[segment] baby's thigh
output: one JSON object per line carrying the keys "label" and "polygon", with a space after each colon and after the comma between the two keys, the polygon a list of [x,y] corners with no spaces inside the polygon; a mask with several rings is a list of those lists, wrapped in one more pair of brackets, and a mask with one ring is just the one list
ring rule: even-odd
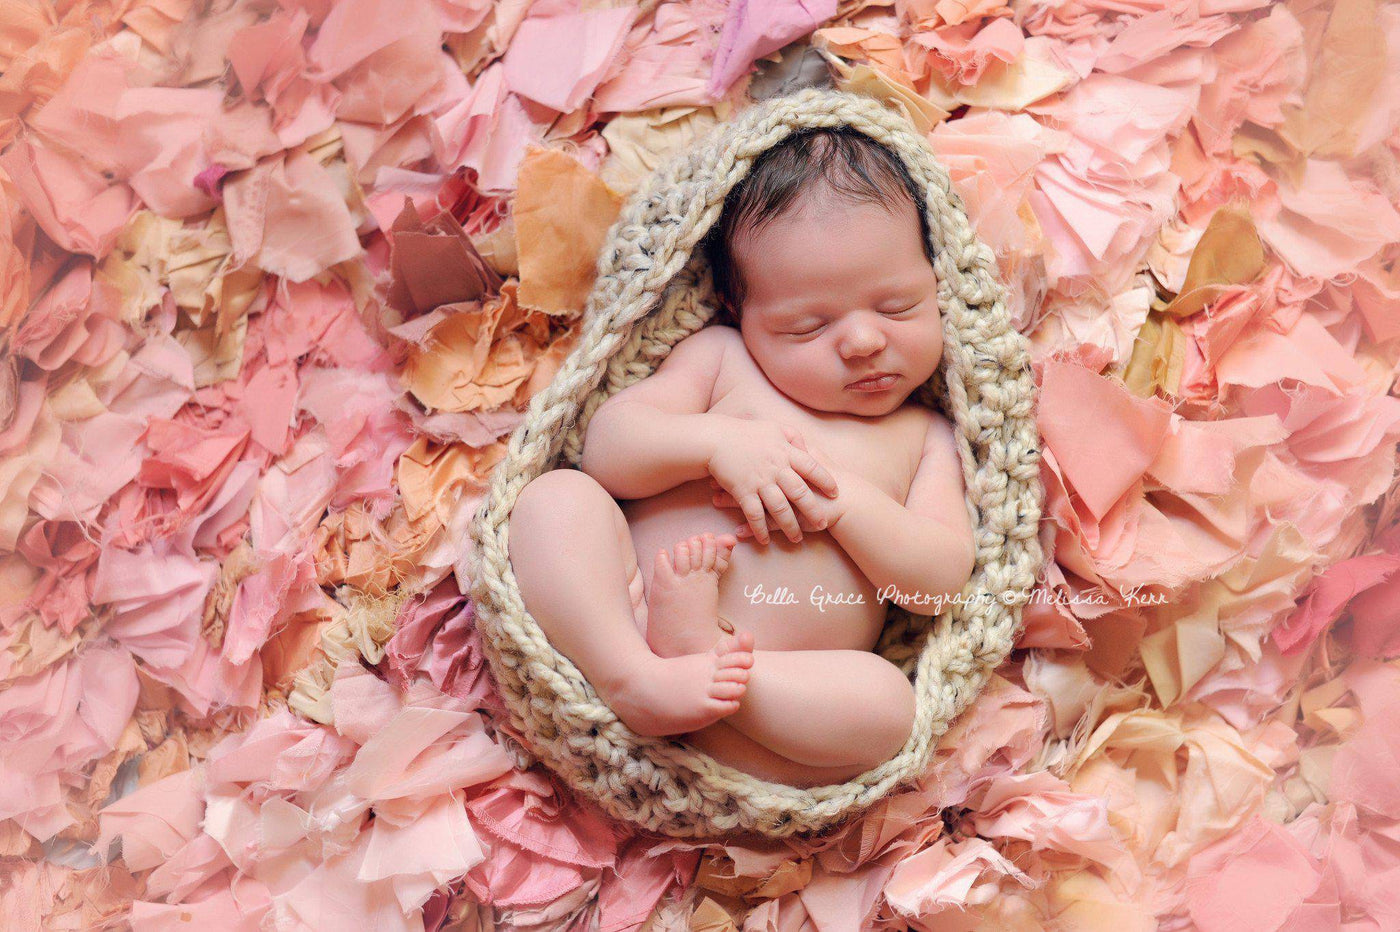
{"label": "baby's thigh", "polygon": [[629,526],[619,506],[614,515],[619,547],[623,554],[629,595],[634,614],[634,621],[640,633],[646,638],[648,630],[648,620],[644,581],[639,566]]}
{"label": "baby's thigh", "polygon": [[800,788],[806,788],[846,782],[869,768],[860,764],[841,767],[820,767],[803,764],[781,755],[733,727],[722,719],[697,731],[678,736],[679,739],[725,764],[757,778]]}
{"label": "baby's thigh", "polygon": [[[524,589],[527,576],[541,588],[562,596],[567,592],[558,582],[565,563],[581,554],[608,563],[605,577],[588,570],[596,585],[612,586],[612,567],[620,562],[638,628],[645,634],[646,615],[643,582],[626,518],[617,502],[591,477],[576,470],[555,469],[535,478],[522,490],[509,517],[510,562]],[[560,536],[596,543],[585,548],[560,548]],[[611,548],[602,541],[610,533],[617,545]],[[569,598],[578,594],[568,589]]]}

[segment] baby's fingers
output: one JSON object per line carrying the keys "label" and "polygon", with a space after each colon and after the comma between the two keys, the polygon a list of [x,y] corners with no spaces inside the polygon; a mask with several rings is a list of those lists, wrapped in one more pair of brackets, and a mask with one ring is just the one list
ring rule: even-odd
{"label": "baby's fingers", "polygon": [[824,515],[826,507],[820,499],[812,493],[805,480],[790,471],[779,477],[779,481],[791,502],[796,508],[800,522],[804,531],[816,531],[826,529],[828,521]]}
{"label": "baby's fingers", "polygon": [[722,490],[712,494],[712,502],[716,507],[725,508],[732,508],[739,507],[737,502],[729,492]]}
{"label": "baby's fingers", "polygon": [[839,492],[835,478],[830,471],[823,466],[808,452],[804,450],[792,455],[790,461],[792,468],[807,479],[815,487],[820,489],[831,497],[835,497]]}
{"label": "baby's fingers", "polygon": [[[797,517],[799,526],[804,533],[814,533],[825,529],[827,523],[824,519],[820,522],[815,522],[804,513],[798,512]],[[732,533],[737,538],[742,540],[753,538],[752,529],[747,525],[741,525],[736,527]],[[766,527],[770,530],[781,530],[780,526],[770,517],[766,519]]]}
{"label": "baby's fingers", "polygon": [[[798,519],[781,486],[775,482],[760,489],[760,494],[768,512],[790,540],[795,543],[803,539]],[[762,542],[767,543],[766,534],[767,528],[765,524],[765,538]]]}
{"label": "baby's fingers", "polygon": [[804,451],[808,450],[800,433],[794,428],[784,426],[782,429],[785,437],[791,443]]}
{"label": "baby's fingers", "polygon": [[743,511],[748,525],[759,540],[764,543],[768,543],[767,534],[767,521],[763,503],[756,493],[750,493],[737,501]]}

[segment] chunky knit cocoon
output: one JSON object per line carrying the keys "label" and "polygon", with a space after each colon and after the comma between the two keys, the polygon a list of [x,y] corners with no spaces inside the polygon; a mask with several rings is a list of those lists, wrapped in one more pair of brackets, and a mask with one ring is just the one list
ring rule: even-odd
{"label": "chunky knit cocoon", "polygon": [[[774,837],[828,830],[923,773],[941,736],[972,701],[1012,646],[1043,559],[1037,533],[1043,500],[1034,412],[1035,389],[1026,339],[1011,325],[993,254],[973,232],[960,198],[923,138],[900,115],[874,99],[848,92],[809,88],[752,106],[698,145],[661,166],[626,202],[599,258],[579,343],[548,386],[534,396],[470,526],[470,593],[483,646],[509,715],[496,729],[522,766],[540,760],[576,790],[616,817],[668,835],[693,838],[745,832]],[[845,783],[803,789],[761,780],[726,765],[676,739],[639,736],[623,724],[569,659],[554,649],[523,603],[508,557],[508,518],[520,492],[532,479],[554,468],[578,468],[589,418],[608,397],[653,373],[674,345],[709,322],[715,313],[714,290],[699,242],[721,213],[726,195],[746,174],[757,157],[796,130],[845,124],[865,133],[898,154],[925,195],[945,337],[944,362],[914,397],[953,420],[976,543],[976,569],[957,602],[935,617],[915,615],[893,603],[876,651],[911,676],[918,701],[910,740],[892,758]]]}

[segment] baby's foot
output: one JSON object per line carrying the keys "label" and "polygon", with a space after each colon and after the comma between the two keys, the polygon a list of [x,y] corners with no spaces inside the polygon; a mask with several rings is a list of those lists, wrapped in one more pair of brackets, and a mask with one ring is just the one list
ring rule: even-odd
{"label": "baby's foot", "polygon": [[652,657],[630,673],[611,694],[603,697],[622,721],[641,736],[660,736],[695,731],[737,711],[747,687],[748,669],[753,663],[753,634],[742,630],[732,635],[721,635],[711,651],[670,658]]}
{"label": "baby's foot", "polygon": [[[707,532],[676,543],[673,555],[665,550],[657,552],[647,600],[648,642],[659,656],[671,658],[703,650],[711,643],[709,635],[718,629],[718,580],[729,566],[729,558],[738,539],[732,534],[716,535]],[[702,636],[697,644],[696,633]]]}
{"label": "baby's foot", "polygon": [[[732,632],[711,643],[709,639],[718,629],[718,578],[728,567],[730,554],[737,541],[734,535],[705,533],[677,543],[672,554],[664,550],[657,553],[647,601],[648,640],[655,653],[624,678],[607,700],[619,717],[638,734],[654,736],[692,732],[736,711],[747,688],[748,670],[753,661],[753,635],[748,631]],[[697,643],[696,632],[703,632],[704,641]],[[706,651],[703,643],[714,644]]]}

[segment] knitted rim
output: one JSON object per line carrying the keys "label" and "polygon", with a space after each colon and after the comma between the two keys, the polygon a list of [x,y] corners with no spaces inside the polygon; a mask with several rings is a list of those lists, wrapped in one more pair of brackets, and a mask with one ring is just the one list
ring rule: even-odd
{"label": "knitted rim", "polygon": [[[975,236],[960,199],[926,142],[902,117],[872,98],[842,91],[808,88],[752,106],[688,152],[665,163],[627,200],[598,260],[597,278],[585,308],[581,338],[552,381],[536,395],[496,469],[471,525],[470,592],[486,656],[505,703],[509,721],[495,724],[522,766],[541,760],[575,790],[614,816],[666,835],[701,838],[744,831],[774,838],[829,830],[923,773],[938,741],[1010,651],[1043,557],[1037,534],[1043,499],[1034,413],[1034,385],[1026,339],[1012,327],[991,250]],[[889,760],[844,783],[804,789],[758,779],[673,738],[639,736],[621,722],[571,661],[553,648],[523,602],[508,556],[508,518],[519,494],[530,481],[557,466],[578,468],[588,420],[606,398],[652,373],[675,344],[708,323],[715,312],[713,286],[698,243],[721,213],[726,195],[747,173],[756,157],[798,129],[843,125],[855,128],[896,151],[925,195],[945,337],[944,361],[916,398],[943,410],[953,421],[976,542],[976,567],[959,600],[933,620],[892,604],[876,652],[912,675],[917,698],[915,722],[907,744]]]}

